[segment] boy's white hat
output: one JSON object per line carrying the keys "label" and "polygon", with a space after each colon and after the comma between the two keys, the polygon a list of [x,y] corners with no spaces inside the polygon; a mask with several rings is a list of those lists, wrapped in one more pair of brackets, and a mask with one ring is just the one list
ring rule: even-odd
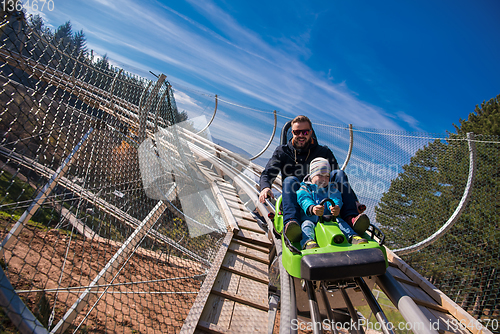
{"label": "boy's white hat", "polygon": [[331,167],[328,160],[324,158],[319,157],[312,160],[310,164],[310,177],[311,179],[315,176],[319,174],[326,174],[331,172]]}

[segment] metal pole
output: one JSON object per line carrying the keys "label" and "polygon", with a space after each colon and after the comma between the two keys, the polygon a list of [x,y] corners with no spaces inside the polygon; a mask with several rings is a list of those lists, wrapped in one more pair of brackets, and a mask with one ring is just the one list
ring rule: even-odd
{"label": "metal pole", "polygon": [[120,75],[122,73],[123,69],[120,69],[118,73],[117,73],[113,79],[109,93],[109,107],[112,111],[114,104],[113,93],[114,89],[117,79]]}
{"label": "metal pole", "polygon": [[327,289],[324,283],[325,282],[321,282],[321,293],[327,313],[329,321],[330,329],[330,331],[334,334],[338,334],[337,327],[336,329],[334,316],[330,303],[328,302]]}
{"label": "metal pole", "polygon": [[353,129],[352,124],[349,124],[350,143],[349,146],[348,153],[345,161],[342,167],[341,166],[341,170],[345,170],[346,167],[350,159],[353,147]]}
{"label": "metal pole", "polygon": [[[146,127],[148,110],[151,105],[161,86],[167,77],[163,74],[161,74],[158,80],[152,90],[145,103],[143,107],[139,109],[139,131],[138,135],[139,139],[139,143],[142,143],[146,136]],[[141,101],[142,103],[142,98]]]}
{"label": "metal pole", "polygon": [[305,281],[306,291],[308,296],[310,313],[313,329],[313,333],[316,334],[322,334],[323,332],[321,318],[317,301],[315,294],[314,288],[312,282],[308,280]]}
{"label": "metal pole", "polygon": [[121,248],[117,251],[113,257],[100,272],[89,285],[85,292],[80,295],[78,299],[66,313],[64,316],[52,330],[51,333],[63,333],[76,317],[83,307],[87,305],[92,293],[92,289],[96,289],[95,285],[99,285],[103,282],[118,269],[123,262],[132,252],[137,245],[143,238],[148,231],[158,220],[166,209],[166,205],[161,201],[159,201],[137,228],[124,243]]}
{"label": "metal pole", "polygon": [[359,319],[355,309],[344,287],[339,287],[341,293],[347,307],[350,315],[352,319],[351,320],[352,333],[359,334],[364,334],[364,330],[360,325]]}
{"label": "metal pole", "polygon": [[210,120],[207,124],[203,129],[196,133],[198,135],[200,134],[204,131],[210,126],[213,121],[215,117],[218,106],[218,97],[219,96],[215,95],[215,107],[214,112]]}
{"label": "metal pole", "polygon": [[69,167],[74,160],[77,152],[95,129],[90,128],[77,145],[73,149],[69,155],[55,172],[30,205],[17,222],[9,232],[0,245],[0,256],[3,257],[5,248],[9,246],[19,234],[23,228],[25,223],[32,217],[47,198],[54,188],[58,181],[67,171]]}
{"label": "metal pole", "polygon": [[155,113],[154,130],[155,134],[158,130],[158,126],[159,112],[159,108],[161,103],[165,98],[166,95],[169,91],[169,85],[166,85],[165,91],[164,92],[161,97],[158,101],[157,105],[155,109],[156,109]]}
{"label": "metal pole", "polygon": [[377,320],[381,326],[384,333],[387,334],[394,334],[394,332],[389,326],[389,322],[380,306],[373,295],[368,287],[362,278],[355,278],[356,282],[361,289],[364,296],[367,301],[372,312],[374,313]]}
{"label": "metal pole", "polygon": [[257,154],[249,159],[251,161],[257,158],[265,152],[272,142],[273,139],[276,131],[277,123],[277,119],[276,110],[274,110],[274,125],[272,134],[266,146]]}

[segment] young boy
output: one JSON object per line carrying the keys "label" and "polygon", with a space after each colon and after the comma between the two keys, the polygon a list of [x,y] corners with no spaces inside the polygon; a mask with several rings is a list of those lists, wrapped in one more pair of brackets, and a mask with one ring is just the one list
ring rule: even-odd
{"label": "young boy", "polygon": [[[323,158],[314,158],[310,164],[310,173],[304,179],[299,190],[297,192],[297,199],[301,209],[301,222],[302,236],[301,245],[303,249],[310,249],[319,247],[315,240],[315,234],[314,229],[318,220],[324,213],[331,214],[336,217],[339,227],[351,244],[358,244],[367,243],[366,239],[362,238],[355,232],[351,226],[338,216],[342,205],[342,199],[341,194],[336,188],[334,184],[329,182],[331,169],[329,162]],[[328,202],[328,208],[318,204],[325,198],[331,198],[336,205],[333,208]],[[365,226],[356,226],[357,233],[362,234],[368,228],[369,220]]]}

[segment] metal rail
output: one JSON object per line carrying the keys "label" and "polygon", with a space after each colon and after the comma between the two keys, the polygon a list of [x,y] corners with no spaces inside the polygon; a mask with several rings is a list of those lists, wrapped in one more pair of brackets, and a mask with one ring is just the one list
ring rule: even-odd
{"label": "metal rail", "polygon": [[212,116],[210,120],[203,129],[197,132],[196,134],[200,134],[206,130],[211,124],[213,121],[215,117],[218,106],[218,98],[216,94],[215,97],[215,108]]}
{"label": "metal rail", "polygon": [[273,131],[269,140],[266,146],[258,153],[254,156],[249,159],[250,161],[254,160],[263,154],[268,148],[272,142],[273,139],[276,131],[277,125],[277,118],[276,111],[275,109],[273,113],[274,115],[274,122]]}
{"label": "metal rail", "polygon": [[341,170],[345,170],[350,159],[353,147],[353,128],[352,124],[349,124],[349,129],[350,139],[348,153],[343,165],[341,168]]}
{"label": "metal rail", "polygon": [[33,314],[21,299],[10,282],[1,266],[0,267],[0,306],[5,310],[7,315],[16,326],[21,333],[26,334],[47,334],[48,332],[45,328]]}
{"label": "metal rail", "polygon": [[457,207],[446,223],[437,231],[435,233],[424,240],[408,247],[393,250],[393,252],[399,255],[408,254],[419,250],[435,242],[447,232],[458,220],[465,209],[471,195],[476,169],[476,150],[473,133],[467,133],[469,152],[469,171],[467,183],[460,201]]}

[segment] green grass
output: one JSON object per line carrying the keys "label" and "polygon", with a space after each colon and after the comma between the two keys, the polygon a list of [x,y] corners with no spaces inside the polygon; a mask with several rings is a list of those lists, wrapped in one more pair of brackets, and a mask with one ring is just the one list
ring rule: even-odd
{"label": "green grass", "polygon": [[5,313],[3,309],[0,309],[0,334],[4,334],[19,333],[19,331],[10,320],[8,316]]}
{"label": "green grass", "polygon": [[[9,221],[10,218],[13,223],[18,221],[21,216],[19,215],[12,215],[6,212],[2,211],[0,211],[0,220]],[[43,231],[48,231],[53,229],[49,227],[48,227],[41,223],[36,221],[30,220],[25,224]],[[71,231],[63,229],[58,229],[59,233],[62,234],[75,237],[77,234],[71,232]]]}
{"label": "green grass", "polygon": [[[375,287],[372,291],[389,322],[392,324],[393,328],[392,328],[395,333],[403,334],[406,333],[412,333],[412,330],[406,330],[405,327],[406,321],[397,309],[391,302],[387,296],[380,290]],[[382,331],[382,330],[370,308],[367,304],[363,306],[357,307],[357,309],[368,321],[368,328],[377,330],[378,331]]]}
{"label": "green grass", "polygon": [[[126,228],[123,226],[118,226],[109,222],[108,220],[114,220],[106,214],[104,215],[104,219],[99,219],[100,215],[88,215],[84,213],[79,216],[80,221],[81,220],[96,233],[101,237],[108,238],[113,240],[122,242],[126,240],[126,236],[120,230]],[[71,210],[74,214],[75,214],[75,210]]]}
{"label": "green grass", "polygon": [[[0,199],[4,205],[5,204],[21,202],[26,202],[22,206],[22,208],[15,209],[11,214],[21,216],[35,197],[36,190],[30,185],[20,180],[20,179],[5,171],[0,172]],[[40,223],[47,226],[54,221],[59,221],[60,218],[58,213],[51,208],[46,208],[40,207],[32,217],[32,221]]]}

